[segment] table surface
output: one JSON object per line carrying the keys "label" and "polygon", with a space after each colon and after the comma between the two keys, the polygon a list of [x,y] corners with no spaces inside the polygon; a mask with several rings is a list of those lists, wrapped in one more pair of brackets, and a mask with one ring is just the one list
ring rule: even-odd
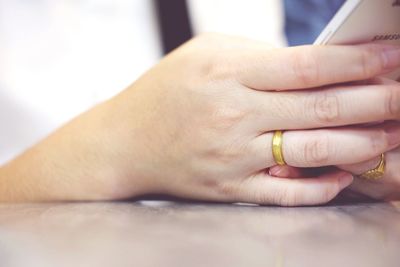
{"label": "table surface", "polygon": [[162,201],[138,201],[134,202],[7,205],[0,205],[0,267],[95,266],[244,266],[354,266],[370,267],[400,266],[400,202],[384,203],[345,204],[320,207],[310,207],[290,208],[219,204],[193,203]]}

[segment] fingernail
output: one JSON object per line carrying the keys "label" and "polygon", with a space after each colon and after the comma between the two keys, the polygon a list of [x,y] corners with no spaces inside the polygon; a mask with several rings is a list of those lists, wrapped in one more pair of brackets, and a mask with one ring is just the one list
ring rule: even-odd
{"label": "fingernail", "polygon": [[383,65],[385,69],[392,69],[396,67],[400,66],[400,47],[392,47],[384,49],[383,54],[382,52]]}
{"label": "fingernail", "polygon": [[278,166],[274,166],[269,169],[269,173],[272,177],[273,176],[279,177],[288,176],[288,174],[285,168],[282,167],[277,165]]}
{"label": "fingernail", "polygon": [[385,131],[387,135],[389,145],[391,146],[394,145],[399,145],[400,143],[400,125],[396,124],[394,125],[390,125],[385,128]]}
{"label": "fingernail", "polygon": [[340,190],[342,190],[350,185],[353,181],[354,177],[349,173],[345,173],[344,175],[339,178],[339,184]]}

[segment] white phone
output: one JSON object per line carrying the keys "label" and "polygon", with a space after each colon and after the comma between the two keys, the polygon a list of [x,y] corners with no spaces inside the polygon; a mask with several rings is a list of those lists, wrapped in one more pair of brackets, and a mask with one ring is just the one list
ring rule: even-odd
{"label": "white phone", "polygon": [[[347,0],[335,15],[313,44],[323,45],[348,44],[354,44],[372,42],[400,45],[400,0]],[[400,80],[400,69],[386,76],[392,79]]]}

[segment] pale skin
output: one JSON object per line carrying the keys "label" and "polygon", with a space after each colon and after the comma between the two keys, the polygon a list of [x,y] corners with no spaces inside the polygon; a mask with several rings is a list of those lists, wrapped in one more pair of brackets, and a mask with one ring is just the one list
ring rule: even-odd
{"label": "pale skin", "polygon": [[[347,171],[353,174],[355,178],[352,184],[348,187],[349,191],[357,193],[364,196],[378,200],[385,200],[389,201],[394,200],[400,200],[400,147],[398,146],[385,152],[385,172],[383,176],[378,179],[366,179],[362,178],[362,174],[377,167],[381,160],[381,156],[370,158],[358,163],[352,164],[343,164],[335,166],[339,169]],[[269,173],[274,176],[279,177],[285,177],[298,178],[305,177],[305,173],[309,174],[312,169],[306,170],[288,165],[286,166],[275,166],[269,169]],[[382,78],[377,78],[371,81],[368,81],[369,86],[379,85],[391,86],[399,88],[400,86],[399,82]],[[400,103],[400,93],[397,95],[392,95],[392,101],[396,103]],[[400,120],[400,113],[398,109],[391,110],[392,114],[397,114],[397,120]],[[398,133],[394,132],[393,134],[398,136],[396,138],[400,138]],[[326,152],[331,156],[331,152]],[[348,155],[351,156],[353,152]]]}
{"label": "pale skin", "polygon": [[[215,35],[206,35],[194,39],[165,58],[122,93],[82,114],[18,157],[0,168],[0,202],[81,201],[114,200],[136,197],[146,194],[162,194],[191,199],[227,202],[242,202],[290,206],[324,204],[353,182],[351,171],[355,164],[377,158],[381,153],[394,150],[400,143],[400,124],[392,121],[400,118],[399,84],[353,84],[349,82],[369,79],[391,71],[400,65],[400,51],[397,47],[373,45],[321,47],[273,48],[266,44],[238,38]],[[275,164],[271,151],[272,132],[279,129],[285,130],[285,158],[289,165],[301,168],[331,165],[339,165],[347,167],[313,177],[276,177],[268,172]],[[391,121],[368,127],[353,126],[377,121]]]}

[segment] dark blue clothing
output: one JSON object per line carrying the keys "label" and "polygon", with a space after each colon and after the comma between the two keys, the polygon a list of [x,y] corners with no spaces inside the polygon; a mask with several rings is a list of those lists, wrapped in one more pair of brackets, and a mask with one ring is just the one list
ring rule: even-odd
{"label": "dark blue clothing", "polygon": [[345,1],[346,0],[284,0],[285,20],[285,32],[289,46],[307,44],[312,44],[330,20]]}

